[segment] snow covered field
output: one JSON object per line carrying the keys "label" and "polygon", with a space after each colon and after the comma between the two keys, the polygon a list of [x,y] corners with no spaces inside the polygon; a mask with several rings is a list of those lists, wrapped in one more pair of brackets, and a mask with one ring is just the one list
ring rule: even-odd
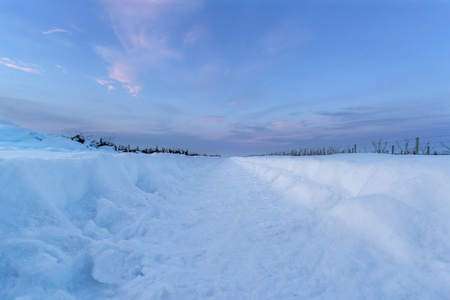
{"label": "snow covered field", "polygon": [[355,154],[314,157],[207,158],[166,155],[122,154],[106,150],[93,150],[65,139],[32,133],[7,123],[0,123],[0,299],[7,299],[296,299],[449,299],[450,292],[450,156],[397,156],[369,154]]}

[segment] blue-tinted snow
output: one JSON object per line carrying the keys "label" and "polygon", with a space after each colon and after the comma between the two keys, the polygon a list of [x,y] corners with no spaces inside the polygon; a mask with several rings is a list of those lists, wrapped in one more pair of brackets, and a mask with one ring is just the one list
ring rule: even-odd
{"label": "blue-tinted snow", "polygon": [[397,156],[368,154],[319,157],[215,158],[111,153],[88,149],[84,146],[64,139],[34,133],[10,124],[0,123],[0,299],[49,299],[282,299],[444,299],[450,295],[450,156]]}

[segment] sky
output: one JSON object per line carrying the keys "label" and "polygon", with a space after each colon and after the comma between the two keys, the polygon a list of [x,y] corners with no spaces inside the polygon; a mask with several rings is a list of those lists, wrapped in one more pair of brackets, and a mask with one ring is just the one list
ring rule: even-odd
{"label": "sky", "polygon": [[114,136],[117,143],[146,147],[160,146],[182,148],[201,153],[229,155],[244,155],[310,147],[364,145],[380,139],[388,140],[449,135],[450,124],[450,1],[374,1],[338,1],[174,0],[2,0],[0,4],[0,119],[40,131],[58,134],[80,132],[97,137]]}

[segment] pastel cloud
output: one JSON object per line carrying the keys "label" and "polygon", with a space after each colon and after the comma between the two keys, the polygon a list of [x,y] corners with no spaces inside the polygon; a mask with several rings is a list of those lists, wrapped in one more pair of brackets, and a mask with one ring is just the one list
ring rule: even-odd
{"label": "pastel cloud", "polygon": [[60,65],[56,64],[54,65],[58,68],[65,74],[67,73],[63,67]]}
{"label": "pastel cloud", "polygon": [[99,84],[103,86],[106,86],[109,92],[115,89],[111,82],[111,81],[103,79],[96,78],[88,76],[85,76],[88,78],[93,80]]}
{"label": "pastel cloud", "polygon": [[[255,144],[276,145],[293,148],[304,145],[314,146],[319,145],[331,145],[336,141],[335,145],[343,145],[353,143],[357,140],[368,141],[382,137],[395,139],[413,136],[424,126],[431,124],[437,128],[448,126],[449,122],[446,114],[449,106],[436,100],[423,101],[419,99],[409,99],[403,102],[385,102],[375,106],[358,106],[330,111],[319,111],[314,113],[302,114],[301,117],[296,115],[291,120],[273,121],[273,116],[251,117],[244,115],[239,118],[246,120],[254,120],[250,122],[242,122],[231,124],[227,141],[243,144]],[[417,115],[417,111],[427,111],[428,114]]]}
{"label": "pastel cloud", "polygon": [[42,34],[47,35],[47,34],[56,33],[69,33],[69,31],[61,28],[53,27],[53,28],[47,31],[42,32]]}
{"label": "pastel cloud", "polygon": [[279,122],[273,122],[272,126],[273,126],[274,129],[282,129],[293,128],[297,128],[305,125],[302,123],[295,122],[291,123]]}
{"label": "pastel cloud", "polygon": [[4,65],[5,66],[20,70],[25,72],[37,74],[41,74],[42,72],[43,71],[36,68],[35,69],[35,65],[30,64],[26,64],[21,61],[16,62],[10,59],[6,58],[0,58],[0,64]]}
{"label": "pastel cloud", "polygon": [[261,45],[266,53],[271,54],[275,54],[281,51],[296,47],[307,38],[309,34],[306,30],[302,29],[299,25],[293,22],[286,22],[279,27],[267,32],[261,41]]}
{"label": "pastel cloud", "polygon": [[107,68],[109,78],[118,82],[126,89],[129,94],[136,96],[143,88],[138,84],[137,75],[138,72],[137,67],[130,59],[128,56],[124,55],[118,51],[116,51],[103,47],[96,47],[97,52],[103,57],[105,61],[110,62],[111,65]]}
{"label": "pastel cloud", "polygon": [[266,142],[262,139],[252,139],[248,140],[234,140],[233,142],[239,143],[250,144],[262,143]]}
{"label": "pastel cloud", "polygon": [[[198,1],[176,0],[127,0],[125,6],[124,1],[108,0],[100,0],[108,14],[115,34],[121,44],[121,48],[97,46],[96,50],[108,64],[108,77],[121,83],[124,88],[131,94],[135,96],[143,89],[138,79],[142,74],[161,65],[166,61],[183,59],[183,54],[173,46],[173,38],[169,29],[169,20],[176,20],[178,15],[187,13],[198,7]],[[192,36],[189,43],[194,43],[197,37]]]}
{"label": "pastel cloud", "polygon": [[204,34],[205,32],[205,30],[201,28],[197,27],[185,33],[183,39],[183,44],[192,47],[198,42]]}
{"label": "pastel cloud", "polygon": [[197,121],[198,124],[203,125],[219,125],[223,123],[224,122],[224,118],[222,117],[210,117],[208,118],[202,119],[199,121]]}
{"label": "pastel cloud", "polygon": [[[109,0],[100,0],[109,14],[113,27],[115,33],[124,48],[128,51],[138,48],[150,48],[154,47],[153,42],[156,40],[164,41],[167,34],[168,20],[167,16],[174,17],[180,14],[184,14],[197,8],[199,5],[197,1],[187,0],[129,0],[125,1]],[[161,43],[158,47],[164,47]]]}
{"label": "pastel cloud", "polygon": [[179,132],[190,135],[196,136],[205,140],[217,140],[228,137],[227,129],[228,125],[225,121],[225,117],[209,116],[199,116],[192,118],[188,118],[181,122],[183,128],[178,128]]}
{"label": "pastel cloud", "polygon": [[124,84],[124,86],[127,90],[127,92],[133,96],[137,96],[137,95],[142,89],[142,87],[135,85],[128,84]]}

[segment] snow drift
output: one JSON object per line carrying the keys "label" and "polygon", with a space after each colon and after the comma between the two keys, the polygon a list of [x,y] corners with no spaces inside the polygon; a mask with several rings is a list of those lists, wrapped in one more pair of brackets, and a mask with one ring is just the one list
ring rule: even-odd
{"label": "snow drift", "polygon": [[105,299],[313,299],[446,298],[450,293],[450,170],[450,157],[395,156],[366,154],[319,157],[213,158],[163,155],[125,154],[91,149],[64,139],[37,134],[6,123],[0,123],[0,290],[1,299]]}

